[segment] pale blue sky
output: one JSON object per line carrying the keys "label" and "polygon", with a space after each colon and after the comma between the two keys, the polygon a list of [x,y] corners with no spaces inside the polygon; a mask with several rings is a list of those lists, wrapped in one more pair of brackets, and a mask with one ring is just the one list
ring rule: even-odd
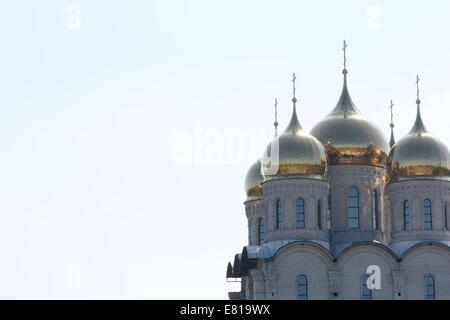
{"label": "pale blue sky", "polygon": [[[226,265],[247,241],[243,183],[250,160],[221,164],[213,158],[209,163],[205,160],[211,152],[240,155],[241,151],[213,143],[230,130],[264,132],[258,143],[264,145],[272,134],[273,98],[278,97],[280,130],[284,129],[291,112],[291,75],[296,71],[300,122],[307,131],[334,107],[342,86],[342,39],[348,41],[349,90],[357,107],[389,135],[389,100],[394,99],[397,139],[408,132],[415,117],[415,76],[420,73],[423,120],[433,133],[449,144],[450,88],[450,45],[447,34],[450,29],[450,3],[446,1],[229,1],[80,1],[3,1],[0,12],[0,146],[1,150],[0,221],[0,298],[227,298],[227,290],[234,288],[224,280]],[[194,154],[203,153],[203,158],[180,164],[173,156],[181,133],[187,135],[187,148]],[[70,4],[80,8],[80,29],[70,29],[67,25]],[[74,276],[73,269],[80,271],[80,287],[67,285]]]}

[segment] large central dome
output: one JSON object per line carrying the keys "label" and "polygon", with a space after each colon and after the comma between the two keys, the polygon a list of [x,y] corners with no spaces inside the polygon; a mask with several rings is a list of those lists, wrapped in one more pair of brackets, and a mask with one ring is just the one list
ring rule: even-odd
{"label": "large central dome", "polygon": [[328,157],[328,164],[367,164],[386,167],[387,155],[389,151],[387,141],[380,129],[366,119],[355,106],[348,91],[347,84],[346,70],[344,70],[344,86],[339,100],[334,110],[321,121],[311,130],[311,134],[317,138],[325,147]]}

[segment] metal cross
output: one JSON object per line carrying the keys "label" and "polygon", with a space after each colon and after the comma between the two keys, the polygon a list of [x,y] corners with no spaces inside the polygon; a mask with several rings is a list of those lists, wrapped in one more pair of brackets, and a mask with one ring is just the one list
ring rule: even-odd
{"label": "metal cross", "polygon": [[344,53],[344,71],[346,68],[346,52],[347,44],[345,40],[343,42],[343,47],[342,49]]}
{"label": "metal cross", "polygon": [[296,89],[295,85],[296,77],[295,73],[293,73],[293,80],[292,78],[293,86],[293,98],[295,98]]}
{"label": "metal cross", "polygon": [[417,88],[417,101],[420,101],[419,96],[419,81],[421,80],[417,74],[416,79],[416,83],[415,81]]}
{"label": "metal cross", "polygon": [[394,105],[392,99],[391,102],[391,106],[390,104],[391,114],[391,125],[393,122],[393,107]]}
{"label": "metal cross", "polygon": [[278,101],[277,103],[277,98],[275,98],[275,106],[274,104],[275,110],[275,122],[277,122],[277,107]]}
{"label": "metal cross", "polygon": [[275,130],[275,138],[277,135],[277,129],[278,125],[277,116],[277,107],[278,101],[277,103],[277,98],[275,98],[275,106],[274,104],[275,112],[275,120],[274,124]]}

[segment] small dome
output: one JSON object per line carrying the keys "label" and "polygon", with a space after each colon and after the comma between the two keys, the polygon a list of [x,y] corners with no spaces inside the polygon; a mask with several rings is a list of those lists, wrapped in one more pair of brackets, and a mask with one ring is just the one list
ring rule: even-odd
{"label": "small dome", "polygon": [[327,167],[325,150],[321,143],[314,137],[302,129],[298,121],[295,105],[295,97],[294,100],[294,108],[291,120],[288,126],[284,132],[273,140],[266,149],[263,158],[262,165],[264,177],[269,178],[293,176],[298,177],[299,174],[305,177],[317,179],[324,179]]}
{"label": "small dome", "polygon": [[368,164],[380,166],[385,166],[389,149],[387,142],[381,130],[375,125],[366,119],[355,106],[348,92],[347,85],[346,73],[344,73],[344,86],[339,100],[334,110],[321,121],[311,130],[311,134],[317,138],[325,147],[328,157],[329,164]]}
{"label": "small dome", "polygon": [[262,196],[262,188],[261,184],[264,178],[263,178],[261,170],[261,161],[259,158],[250,168],[247,173],[245,180],[245,190],[247,197],[257,197]]}
{"label": "small dome", "polygon": [[417,113],[416,120],[413,127],[410,132],[393,146],[390,152],[388,162],[391,179],[398,180],[416,178],[435,178],[439,179],[450,180],[450,157],[449,152],[445,144],[439,139],[430,134],[423,124],[420,112],[420,101],[417,102]]}

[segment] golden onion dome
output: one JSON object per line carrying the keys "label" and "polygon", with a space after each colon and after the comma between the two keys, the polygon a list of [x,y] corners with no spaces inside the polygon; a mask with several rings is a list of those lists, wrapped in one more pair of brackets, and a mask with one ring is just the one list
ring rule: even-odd
{"label": "golden onion dome", "polygon": [[250,168],[247,173],[245,180],[245,191],[248,198],[258,197],[262,196],[262,188],[261,184],[264,178],[263,178],[261,170],[261,161],[259,158]]}
{"label": "golden onion dome", "polygon": [[279,178],[300,177],[318,179],[325,179],[326,171],[327,167],[325,150],[321,143],[314,137],[302,129],[297,118],[295,103],[297,99],[293,99],[294,104],[292,117],[288,126],[282,134],[272,140],[264,152],[262,164],[263,174],[266,179]]}
{"label": "golden onion dome", "polygon": [[417,114],[415,122],[410,132],[393,146],[390,152],[388,162],[391,179],[395,181],[407,179],[428,178],[450,180],[450,157],[449,152],[445,144],[439,139],[431,135],[423,124],[420,112],[420,100],[417,100]]}
{"label": "golden onion dome", "polygon": [[325,147],[328,157],[328,164],[367,164],[385,167],[389,150],[386,139],[380,129],[364,117],[354,104],[348,91],[347,84],[346,70],[344,70],[344,83],[342,92],[338,102],[333,111],[329,114],[311,130],[311,134],[317,138]]}

